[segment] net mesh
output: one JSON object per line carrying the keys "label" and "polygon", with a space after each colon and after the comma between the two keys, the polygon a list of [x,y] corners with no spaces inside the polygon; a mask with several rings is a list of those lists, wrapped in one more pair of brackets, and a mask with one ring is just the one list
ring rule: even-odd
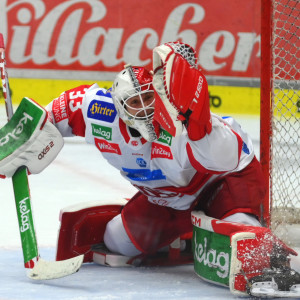
{"label": "net mesh", "polygon": [[194,49],[190,46],[186,44],[178,42],[174,43],[167,43],[171,46],[175,53],[177,53],[181,55],[184,59],[188,61],[189,64],[193,67],[197,69],[197,60]]}
{"label": "net mesh", "polygon": [[273,0],[273,39],[272,43],[273,67],[272,90],[272,105],[273,109],[271,151],[272,149],[271,170],[271,197],[272,203],[271,210],[271,224],[274,231],[280,226],[282,231],[287,230],[289,224],[297,223],[300,224],[300,100],[299,96],[300,84],[300,0]]}

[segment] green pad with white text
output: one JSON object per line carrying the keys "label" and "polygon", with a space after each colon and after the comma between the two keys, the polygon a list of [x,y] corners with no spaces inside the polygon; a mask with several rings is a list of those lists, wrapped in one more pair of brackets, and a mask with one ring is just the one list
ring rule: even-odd
{"label": "green pad with white text", "polygon": [[0,161],[12,154],[15,150],[19,148],[28,141],[38,126],[40,127],[45,118],[46,114],[45,110],[41,107],[37,105],[31,100],[27,98],[23,98],[18,108],[11,119],[0,131]]}
{"label": "green pad with white text", "polygon": [[203,229],[198,227],[194,226],[193,231],[193,242],[194,264],[194,269],[197,274],[204,279],[218,283],[224,285],[229,286],[230,265],[231,257],[231,250],[230,237]]}
{"label": "green pad with white text", "polygon": [[57,128],[47,120],[47,113],[45,109],[29,98],[23,98],[16,112],[11,119],[0,131],[0,174],[11,178],[19,167],[26,166],[30,173],[35,174],[39,173],[49,165],[56,157],[63,146],[63,139]]}

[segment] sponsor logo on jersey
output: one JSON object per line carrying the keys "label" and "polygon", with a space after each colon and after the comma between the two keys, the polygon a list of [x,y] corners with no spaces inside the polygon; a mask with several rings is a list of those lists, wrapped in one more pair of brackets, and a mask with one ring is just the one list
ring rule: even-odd
{"label": "sponsor logo on jersey", "polygon": [[111,140],[112,138],[112,128],[95,124],[91,124],[92,126],[92,134],[95,136],[101,137],[105,139],[106,140]]}
{"label": "sponsor logo on jersey", "polygon": [[173,160],[173,156],[170,148],[166,146],[153,142],[152,144],[151,155],[151,159],[158,158],[164,158]]}
{"label": "sponsor logo on jersey", "polygon": [[99,89],[96,94],[96,95],[101,96],[102,96],[106,97],[111,98],[111,88],[107,90],[105,90]]}
{"label": "sponsor logo on jersey", "polygon": [[95,144],[99,151],[104,152],[111,153],[119,155],[121,155],[121,151],[118,144],[112,143],[107,142],[106,140],[95,138]]}
{"label": "sponsor logo on jersey", "polygon": [[64,95],[63,93],[60,97],[54,100],[53,101],[52,109],[55,122],[57,123],[62,121],[63,120],[68,118],[67,111],[67,101],[65,93]]}
{"label": "sponsor logo on jersey", "polygon": [[122,167],[123,171],[127,173],[126,176],[130,179],[134,181],[145,181],[162,180],[166,179],[166,177],[162,172],[160,169],[155,170],[145,169],[131,169]]}
{"label": "sponsor logo on jersey", "polygon": [[160,141],[160,142],[168,144],[170,146],[171,146],[172,140],[172,135],[166,131],[162,129],[160,133],[160,135],[158,141]]}
{"label": "sponsor logo on jersey", "polygon": [[146,168],[147,162],[142,158],[136,158],[136,162],[139,166],[144,168],[145,166]]}
{"label": "sponsor logo on jersey", "polygon": [[136,152],[131,154],[134,156],[144,156],[144,154],[142,153],[138,153]]}
{"label": "sponsor logo on jersey", "polygon": [[111,123],[113,122],[115,118],[117,113],[115,107],[112,103],[105,102],[103,101],[93,100],[89,105],[87,113],[87,117],[93,119],[100,120]]}

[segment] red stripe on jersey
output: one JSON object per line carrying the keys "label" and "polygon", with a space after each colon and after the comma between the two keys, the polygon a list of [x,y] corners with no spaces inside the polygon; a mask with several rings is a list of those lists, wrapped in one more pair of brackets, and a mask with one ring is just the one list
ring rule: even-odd
{"label": "red stripe on jersey", "polygon": [[141,139],[141,143],[144,144],[148,141],[142,137]]}
{"label": "red stripe on jersey", "polygon": [[73,113],[72,114],[69,118],[69,124],[72,129],[72,133],[77,136],[80,136],[85,137],[85,131],[86,127],[84,119],[82,114],[82,110],[80,109]]}
{"label": "red stripe on jersey", "polygon": [[[188,156],[190,161],[192,165],[196,170],[201,172],[204,173],[221,174],[225,172],[219,171],[209,170],[207,169],[198,162],[194,156],[193,153],[192,149],[189,143],[187,143],[186,147]],[[239,134],[238,134],[233,130],[231,128],[231,130],[235,135],[237,139],[238,145],[238,161],[236,167],[237,167],[239,163],[243,145],[243,141]]]}
{"label": "red stripe on jersey", "polygon": [[130,137],[127,131],[127,129],[126,125],[122,119],[120,117],[119,120],[119,125],[120,131],[125,140],[126,143],[128,144],[130,140]]}
{"label": "red stripe on jersey", "polygon": [[171,187],[173,186],[168,187],[158,188],[168,191],[172,191],[189,195],[193,195],[194,194],[207,183],[207,181],[214,175],[205,173],[197,172],[193,177],[188,185],[184,187]]}
{"label": "red stripe on jersey", "polygon": [[207,169],[198,162],[194,156],[192,149],[189,143],[187,143],[186,148],[188,156],[189,159],[193,167],[198,171],[202,173],[215,174],[222,174],[226,172],[222,171],[224,172],[212,170]]}
{"label": "red stripe on jersey", "polygon": [[[125,141],[128,144],[129,143],[131,138],[128,132],[128,128],[124,121],[120,118],[119,121],[119,125],[120,131],[122,135],[123,136]],[[141,140],[140,140],[142,144],[144,144],[148,141],[142,137],[141,136]]]}

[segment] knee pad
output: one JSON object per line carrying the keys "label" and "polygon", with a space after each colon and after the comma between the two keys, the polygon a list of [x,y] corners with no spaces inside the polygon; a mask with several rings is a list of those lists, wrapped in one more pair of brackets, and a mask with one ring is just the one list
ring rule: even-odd
{"label": "knee pad", "polygon": [[120,214],[123,207],[127,202],[126,200],[120,200],[118,201],[94,202],[82,203],[64,208],[60,212],[60,227],[58,237],[56,256],[56,260],[65,260],[76,256],[80,254],[84,254],[84,262],[92,262],[92,257],[91,246],[103,242],[103,238],[107,223],[117,215]]}
{"label": "knee pad", "polygon": [[104,242],[106,246],[110,251],[121,254],[125,256],[135,256],[141,254],[141,250],[140,252],[134,245],[130,239],[126,232],[123,224],[121,215],[117,215],[117,216],[112,219],[112,220],[108,222],[104,235]]}

